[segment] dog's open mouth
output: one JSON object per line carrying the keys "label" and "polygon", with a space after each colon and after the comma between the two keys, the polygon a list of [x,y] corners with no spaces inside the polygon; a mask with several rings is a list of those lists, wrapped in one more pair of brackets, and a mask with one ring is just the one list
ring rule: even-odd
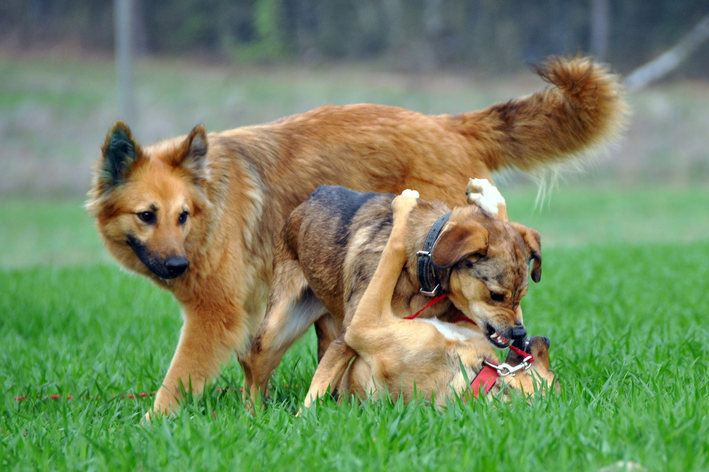
{"label": "dog's open mouth", "polygon": [[511,342],[511,341],[498,333],[493,327],[486,323],[486,336],[489,341],[496,347],[500,349],[507,348]]}

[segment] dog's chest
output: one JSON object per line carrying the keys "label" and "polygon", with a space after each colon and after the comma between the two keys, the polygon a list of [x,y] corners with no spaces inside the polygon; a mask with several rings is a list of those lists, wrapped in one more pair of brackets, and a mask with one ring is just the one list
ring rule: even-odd
{"label": "dog's chest", "polygon": [[444,322],[435,317],[430,319],[420,318],[416,319],[419,321],[428,323],[434,326],[443,336],[452,341],[464,341],[476,336],[480,336],[480,334],[472,330],[450,323]]}

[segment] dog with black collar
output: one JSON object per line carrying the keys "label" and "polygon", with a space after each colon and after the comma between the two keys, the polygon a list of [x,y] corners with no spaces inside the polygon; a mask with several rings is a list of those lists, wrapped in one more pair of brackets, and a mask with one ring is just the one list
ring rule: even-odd
{"label": "dog with black collar", "polygon": [[[397,285],[397,278],[407,261],[407,215],[417,205],[416,199],[409,196],[399,196],[393,202],[394,222],[390,237],[383,251],[377,268],[357,307],[343,338],[344,343],[356,354],[351,362],[334,370],[325,362],[321,363],[315,377],[322,377],[323,370],[330,377],[329,386],[342,397],[359,399],[389,397],[409,401],[417,395],[433,401],[443,407],[451,396],[462,396],[464,401],[490,393],[508,400],[510,388],[528,395],[543,393],[554,384],[555,376],[550,369],[548,354],[549,340],[538,336],[516,340],[504,364],[499,364],[494,348],[482,333],[473,331],[453,333],[447,332],[424,319],[401,319],[393,313],[391,301]],[[315,382],[306,396],[305,406],[309,407],[325,391]]]}
{"label": "dog with black collar", "polygon": [[[527,291],[530,261],[532,279],[537,283],[541,276],[540,234],[535,230],[507,220],[505,201],[487,180],[471,179],[466,190],[468,205],[451,209],[444,204],[416,199],[417,203],[405,217],[406,260],[395,277],[395,285],[389,301],[392,315],[402,319],[416,315],[449,338],[465,338],[472,332],[484,338],[491,348],[505,349],[513,340],[527,337],[520,302]],[[284,226],[274,260],[274,278],[266,316],[253,342],[247,364],[253,376],[251,398],[267,394],[268,379],[289,347],[312,325],[316,326],[320,365],[312,383],[310,395],[317,397],[326,391],[355,355],[355,351],[345,341],[345,334],[378,266],[393,227],[392,194],[359,193],[340,187],[322,186],[292,212]]]}

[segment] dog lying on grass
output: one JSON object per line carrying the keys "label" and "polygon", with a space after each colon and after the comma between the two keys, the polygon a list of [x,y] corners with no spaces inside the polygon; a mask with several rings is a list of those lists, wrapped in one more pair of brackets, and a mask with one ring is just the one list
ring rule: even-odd
{"label": "dog lying on grass", "polygon": [[[424,198],[460,205],[459,190],[470,176],[492,180],[492,172],[506,167],[532,173],[568,160],[617,136],[624,119],[625,107],[617,78],[588,58],[571,59],[551,59],[538,71],[552,86],[541,92],[474,112],[451,115],[428,116],[398,108],[376,105],[329,106],[267,124],[208,134],[203,126],[197,126],[188,134],[142,148],[125,123],[117,122],[106,136],[95,172],[87,208],[94,214],[103,243],[120,264],[170,291],[182,307],[184,322],[177,348],[154,404],[155,411],[169,412],[177,405],[182,386],[200,395],[206,382],[218,374],[221,364],[235,352],[244,369],[246,388],[252,384],[252,374],[244,359],[264,316],[273,274],[273,258],[281,229],[288,215],[320,185],[341,185],[359,192],[397,192],[416,187]],[[325,316],[316,323],[326,345],[337,336],[332,317]],[[510,328],[511,319],[494,325],[503,330]]]}
{"label": "dog lying on grass", "polygon": [[[550,370],[548,354],[548,338],[536,337],[525,339],[524,349],[535,359],[528,370],[521,368],[512,375],[474,382],[487,364],[496,365],[496,353],[488,337],[468,324],[459,325],[424,319],[403,319],[394,312],[394,299],[401,275],[410,259],[409,235],[411,226],[409,215],[417,206],[416,197],[400,196],[393,200],[393,227],[374,274],[359,302],[344,336],[344,343],[357,355],[351,363],[351,357],[333,371],[324,362],[317,370],[326,369],[329,387],[344,397],[377,398],[383,393],[410,401],[417,393],[443,406],[452,395],[475,396],[482,391],[497,394],[507,386],[530,395],[553,385],[554,373]],[[305,398],[306,407],[325,392],[321,385],[313,384]],[[511,352],[504,368],[512,370],[525,360],[515,352]]]}
{"label": "dog lying on grass", "polygon": [[[452,209],[443,204],[422,201],[404,215],[406,260],[396,273],[391,273],[394,285],[392,293],[387,295],[390,315],[401,319],[421,309],[431,300],[430,296],[445,293],[446,297],[420,314],[454,337],[474,333],[488,343],[489,347],[506,348],[512,340],[524,338],[526,334],[520,302],[527,290],[529,262],[533,261],[532,280],[540,282],[542,257],[539,232],[523,225],[507,222],[506,204],[497,189],[482,179],[471,179],[466,189],[468,205]],[[343,188],[325,186],[315,191],[307,201],[294,210],[285,223],[274,261],[274,281],[266,316],[255,338],[247,364],[253,376],[252,398],[267,393],[269,377],[287,349],[315,322],[320,321],[318,335],[326,319],[327,329],[340,335],[328,346],[327,336],[319,336],[318,356],[322,358],[311,386],[311,395],[320,396],[332,383],[336,372],[341,372],[355,354],[340,334],[349,327],[377,268],[381,266],[380,258],[392,231],[392,194],[357,193]],[[421,290],[430,290],[436,285],[440,286],[434,293],[424,294]],[[422,248],[431,253],[421,255]]]}

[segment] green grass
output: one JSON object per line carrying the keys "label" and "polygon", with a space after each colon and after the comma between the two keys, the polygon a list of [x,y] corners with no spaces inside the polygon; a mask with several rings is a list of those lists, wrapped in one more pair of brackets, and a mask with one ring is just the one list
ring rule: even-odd
{"label": "green grass", "polygon": [[[527,405],[517,400],[513,409],[496,403],[454,404],[446,411],[438,413],[425,404],[326,405],[297,419],[293,414],[302,400],[314,368],[314,340],[309,337],[289,353],[275,376],[275,399],[267,410],[255,418],[246,415],[238,393],[216,391],[216,387],[238,389],[242,374],[231,364],[202,399],[192,401],[179,417],[140,426],[140,418],[150,407],[151,399],[121,400],[126,393],[156,390],[169,361],[179,328],[176,304],[166,295],[139,279],[104,266],[57,269],[39,268],[4,272],[0,276],[5,295],[0,303],[2,352],[1,389],[2,468],[91,469],[242,469],[337,467],[350,470],[426,468],[488,470],[508,469],[592,470],[624,458],[638,462],[651,470],[703,470],[709,465],[708,382],[706,315],[709,303],[699,287],[709,283],[709,242],[681,246],[659,245],[547,250],[542,284],[532,289],[524,308],[529,329],[552,337],[552,364],[562,381],[563,392]],[[74,400],[47,400],[46,394],[74,395]],[[28,396],[23,402],[13,400],[16,395]]]}
{"label": "green grass", "polygon": [[0,267],[24,267],[38,265],[56,265],[87,264],[111,261],[110,257],[104,249],[97,232],[89,215],[83,207],[83,202],[77,199],[61,200],[11,198],[0,200],[0,234]]}
{"label": "green grass", "polygon": [[[297,418],[294,414],[302,401],[315,368],[315,339],[311,332],[289,352],[275,374],[273,398],[267,410],[253,417],[245,413],[239,392],[243,376],[235,362],[230,363],[201,399],[190,399],[179,416],[141,425],[141,419],[151,405],[151,398],[121,398],[131,393],[157,391],[171,358],[180,330],[179,308],[169,295],[107,263],[92,225],[77,201],[0,201],[0,365],[0,470],[92,470],[165,469],[220,470],[309,469],[380,470],[592,470],[627,459],[652,470],[707,470],[709,466],[709,360],[706,288],[709,284],[708,191],[702,188],[629,190],[562,188],[545,207],[532,213],[532,192],[506,190],[513,219],[541,228],[545,244],[542,283],[532,286],[524,304],[526,324],[531,333],[551,336],[552,366],[562,382],[563,393],[536,400],[530,405],[516,398],[512,408],[495,402],[453,403],[446,411],[436,411],[424,403],[326,404]],[[48,400],[50,394],[74,396],[72,400]]]}

